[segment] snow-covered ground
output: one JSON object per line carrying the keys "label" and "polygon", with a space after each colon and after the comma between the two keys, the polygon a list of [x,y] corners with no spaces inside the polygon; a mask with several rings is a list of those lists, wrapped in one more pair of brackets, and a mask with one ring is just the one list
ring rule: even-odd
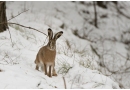
{"label": "snow-covered ground", "polygon": [[[43,73],[45,72],[35,70],[35,65],[34,61],[37,53],[40,48],[47,43],[48,39],[47,36],[34,30],[10,24],[9,29],[11,33],[11,40],[8,30],[0,33],[0,71],[1,69],[0,76],[0,89],[6,88],[10,88],[19,89],[23,88],[27,89],[32,88],[30,89],[45,88],[64,88],[64,84],[63,77],[65,78],[67,88],[99,88],[103,89],[114,88],[120,88],[119,85],[121,83],[126,89],[130,86],[128,77],[129,73],[123,73],[124,76],[118,75],[115,73],[112,77],[107,75],[110,74],[110,72],[103,73],[105,69],[100,67],[98,63],[104,63],[110,71],[114,72],[115,71],[124,71],[130,64],[129,60],[126,62],[126,58],[122,57],[127,57],[128,51],[126,48],[130,48],[128,46],[120,42],[125,42],[122,40],[129,40],[128,35],[121,37],[123,32],[127,31],[130,27],[129,25],[130,21],[122,16],[117,17],[118,13],[115,10],[114,6],[110,2],[111,8],[105,10],[99,7],[97,8],[98,12],[99,12],[97,16],[107,15],[107,18],[100,18],[98,17],[99,21],[99,29],[95,28],[92,24],[88,23],[94,17],[94,13],[93,6],[87,5],[82,4],[78,2],[29,2],[6,2],[6,7],[7,19],[9,19],[21,12],[25,10],[30,9],[28,11],[23,13],[15,18],[10,20],[9,22],[13,22],[18,23],[25,26],[35,28],[44,33],[47,34],[47,29],[51,28],[55,33],[59,31],[64,31],[63,35],[57,40],[57,50],[56,63],[55,67],[58,75],[59,76],[50,78]],[[103,58],[103,59],[99,58],[92,50],[91,46],[94,47]],[[81,37],[86,36],[82,39],[73,34],[76,32]],[[80,11],[87,10],[90,14],[85,14]],[[126,6],[130,8],[130,2],[126,3],[125,1]],[[88,19],[88,22],[85,21],[85,18]],[[90,4],[93,2],[85,2]],[[119,83],[120,78],[122,81]],[[123,5],[120,2],[119,5]],[[114,77],[117,77],[116,80]]]}

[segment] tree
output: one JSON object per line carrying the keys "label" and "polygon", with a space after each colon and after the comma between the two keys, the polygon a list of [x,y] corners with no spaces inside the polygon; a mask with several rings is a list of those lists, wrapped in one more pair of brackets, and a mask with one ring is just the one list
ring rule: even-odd
{"label": "tree", "polygon": [[0,1],[0,32],[2,32],[6,30],[7,29],[8,29],[7,19],[6,14],[6,2],[4,1]]}

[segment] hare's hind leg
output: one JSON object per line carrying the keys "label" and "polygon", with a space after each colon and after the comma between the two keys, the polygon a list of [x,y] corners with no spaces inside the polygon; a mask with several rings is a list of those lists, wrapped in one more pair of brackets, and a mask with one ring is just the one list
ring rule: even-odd
{"label": "hare's hind leg", "polygon": [[54,66],[53,67],[52,76],[57,76]]}
{"label": "hare's hind leg", "polygon": [[55,62],[54,62],[52,74],[52,76],[57,76],[55,69]]}

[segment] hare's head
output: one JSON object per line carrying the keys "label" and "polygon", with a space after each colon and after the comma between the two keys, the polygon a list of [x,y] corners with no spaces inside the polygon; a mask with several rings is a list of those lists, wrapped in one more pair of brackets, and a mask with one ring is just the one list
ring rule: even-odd
{"label": "hare's head", "polygon": [[47,45],[50,50],[55,50],[56,48],[56,41],[63,33],[63,31],[61,31],[55,34],[53,38],[53,32],[49,27],[48,31],[49,41]]}

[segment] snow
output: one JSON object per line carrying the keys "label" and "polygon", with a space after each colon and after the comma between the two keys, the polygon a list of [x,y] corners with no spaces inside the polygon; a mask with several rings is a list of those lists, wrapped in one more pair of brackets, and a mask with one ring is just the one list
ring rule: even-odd
{"label": "snow", "polygon": [[[34,62],[38,51],[41,47],[47,44],[48,38],[46,39],[47,36],[34,30],[22,27],[15,25],[9,25],[9,29],[11,33],[11,40],[8,30],[0,33],[0,69],[1,70],[0,75],[1,79],[0,86],[1,89],[38,89],[43,88],[52,89],[56,88],[60,89],[64,89],[64,84],[63,77],[65,78],[67,87],[69,89],[73,88],[76,89],[80,88],[81,89],[120,89],[118,81],[122,78],[120,75],[117,76],[118,80],[112,78],[118,75],[116,74],[112,77],[110,77],[103,73],[104,69],[98,65],[102,60],[98,56],[94,54],[91,48],[91,44],[97,50],[99,54],[103,55],[104,64],[108,65],[108,69],[113,72],[121,70],[121,73],[125,69],[124,65],[129,66],[130,62],[123,57],[127,57],[128,52],[126,48],[127,46],[123,43],[121,41],[125,42],[126,40],[130,40],[128,37],[129,36],[128,32],[123,38],[121,36],[123,32],[129,30],[129,21],[121,15],[118,19],[117,16],[118,15],[115,11],[114,6],[106,10],[99,7],[97,9],[100,13],[98,14],[99,22],[99,28],[95,28],[92,24],[88,23],[89,21],[91,21],[94,15],[93,13],[94,11],[92,6],[88,5],[86,6],[77,2],[68,2],[70,1],[64,2],[30,2],[32,1],[26,2],[20,2],[14,1],[16,2],[6,2],[7,20],[14,16],[26,9],[30,9],[28,11],[23,13],[17,17],[8,22],[13,22],[21,24],[25,26],[31,27],[35,28],[44,33],[47,34],[47,29],[51,28],[55,34],[59,31],[64,31],[63,35],[57,40],[57,49],[56,64],[55,66],[58,76],[50,78],[43,73],[45,72],[35,70],[35,66],[36,66]],[[123,73],[124,75],[123,79],[120,83],[124,83],[125,88],[129,88],[129,84],[127,82],[130,80],[126,78],[128,74]],[[85,39],[81,39],[73,34],[76,30],[81,37],[85,36]],[[90,14],[84,14],[80,11],[87,10]],[[101,18],[102,15],[107,15],[107,18]],[[125,3],[128,9],[130,4]],[[88,21],[88,22],[84,21],[85,17]],[[90,1],[85,3],[91,3]],[[110,73],[109,71],[105,73]]]}

